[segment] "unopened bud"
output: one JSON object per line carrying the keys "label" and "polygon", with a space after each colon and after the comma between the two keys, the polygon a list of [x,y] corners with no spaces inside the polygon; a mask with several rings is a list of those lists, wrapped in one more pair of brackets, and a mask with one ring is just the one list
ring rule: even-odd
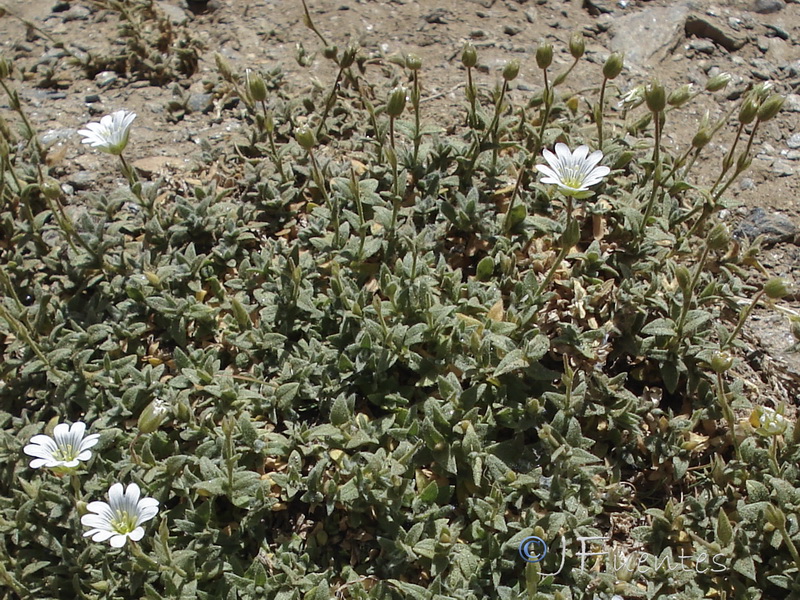
{"label": "unopened bud", "polygon": [[751,93],[759,102],[763,102],[767,97],[770,93],[773,87],[773,83],[768,81],[759,84],[753,87]]}
{"label": "unopened bud", "polygon": [[337,56],[338,52],[338,47],[334,45],[326,46],[323,52],[323,56],[327,59],[331,60],[335,60]]}
{"label": "unopened bud", "polygon": [[354,62],[358,52],[358,46],[354,45],[350,45],[344,52],[342,56],[341,60],[339,64],[340,68],[345,69],[349,68]]}
{"label": "unopened bud", "polygon": [[406,88],[402,86],[397,86],[391,92],[387,104],[386,111],[389,116],[395,118],[401,115],[405,108],[406,102],[407,92]]}
{"label": "unopened bud", "polygon": [[233,81],[233,72],[230,65],[226,59],[219,53],[215,53],[214,57],[217,68],[222,78],[229,82]]}
{"label": "unopened bud", "polygon": [[675,269],[675,274],[678,285],[682,291],[686,292],[691,284],[691,276],[690,272],[688,268],[682,265],[678,265]]}
{"label": "unopened bud", "polygon": [[623,55],[617,52],[613,52],[608,58],[604,64],[603,69],[603,74],[606,79],[611,80],[615,79],[622,71],[624,64]]}
{"label": "unopened bud", "polygon": [[249,93],[254,101],[259,102],[264,102],[267,97],[267,90],[266,85],[262,77],[257,73],[253,73],[250,69],[246,69],[246,81]]}
{"label": "unopened bud", "polygon": [[730,240],[730,234],[726,225],[722,223],[719,223],[713,227],[709,233],[708,242],[709,248],[713,250],[723,250],[728,247]]}
{"label": "unopened bud", "polygon": [[509,82],[514,80],[517,76],[519,72],[520,68],[520,64],[518,60],[515,59],[508,62],[505,67],[503,71],[502,75],[505,81]]}
{"label": "unopened bud", "polygon": [[585,42],[583,34],[579,31],[572,33],[569,42],[569,49],[570,53],[576,60],[581,58],[585,51]]}
{"label": "unopened bud", "polygon": [[687,102],[693,96],[693,84],[685,84],[675,90],[668,96],[667,103],[671,106],[679,107]]}
{"label": "unopened bud", "polygon": [[467,68],[472,68],[476,66],[477,60],[477,53],[475,47],[471,43],[467,42],[464,47],[461,58],[462,64]]}
{"label": "unopened bud", "polygon": [[547,43],[545,44],[540,44],[536,51],[536,60],[537,64],[540,69],[547,69],[552,62],[553,56],[553,48],[551,44]]}
{"label": "unopened bud", "polygon": [[12,69],[12,63],[4,57],[0,57],[0,80],[4,80],[10,76]]}
{"label": "unopened bud", "polygon": [[785,297],[789,292],[786,282],[782,278],[774,277],[769,279],[764,286],[764,291],[769,298],[776,300]]}
{"label": "unopened bud", "polygon": [[692,140],[692,146],[698,149],[702,148],[707,145],[710,140],[712,136],[712,132],[706,128],[701,128],[695,135]]}
{"label": "unopened bud", "polygon": [[307,150],[313,149],[316,145],[317,141],[313,130],[307,126],[300,126],[295,132],[295,138],[301,147]]}
{"label": "unopened bud", "polygon": [[766,99],[762,104],[758,110],[757,116],[759,120],[763,122],[768,121],[774,117],[782,108],[785,101],[784,97],[778,94],[774,94]]}
{"label": "unopened bud", "polygon": [[759,109],[759,105],[756,99],[752,96],[748,96],[744,101],[740,109],[738,117],[739,122],[746,125],[752,122],[757,115]]}
{"label": "unopened bud", "polygon": [[723,351],[718,351],[713,353],[710,365],[712,369],[715,373],[724,373],[732,367],[734,362],[734,357],[727,352]]}
{"label": "unopened bud", "polygon": [[727,73],[720,73],[708,79],[705,87],[706,91],[713,92],[719,91],[725,88],[731,80],[732,78],[731,74]]}
{"label": "unopened bud", "polygon": [[39,187],[43,195],[47,198],[52,200],[59,198],[63,195],[63,192],[58,181],[52,177],[45,177],[45,178]]}
{"label": "unopened bud", "polygon": [[645,89],[645,100],[650,111],[654,113],[659,113],[664,110],[666,103],[666,93],[664,88],[658,80],[652,80],[649,85]]}
{"label": "unopened bud", "polygon": [[415,71],[419,70],[422,65],[422,59],[417,55],[412,53],[406,56],[406,65],[410,70]]}
{"label": "unopened bud", "polygon": [[138,420],[137,426],[140,432],[144,434],[148,434],[154,432],[159,428],[166,418],[168,413],[168,406],[166,402],[156,398],[142,410]]}

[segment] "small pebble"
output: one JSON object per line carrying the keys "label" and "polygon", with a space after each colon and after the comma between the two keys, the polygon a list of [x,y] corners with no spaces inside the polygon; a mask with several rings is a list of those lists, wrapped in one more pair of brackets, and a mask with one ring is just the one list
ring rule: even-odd
{"label": "small pebble", "polygon": [[84,98],[84,102],[87,103],[93,103],[100,102],[101,100],[99,94],[87,94]]}
{"label": "small pebble", "polygon": [[744,191],[752,189],[755,187],[755,182],[750,178],[742,178],[739,183],[739,188]]}
{"label": "small pebble", "polygon": [[522,31],[520,27],[512,25],[505,25],[503,29],[504,33],[508,35],[512,36],[516,35]]}
{"label": "small pebble", "polygon": [[788,94],[784,103],[783,108],[784,111],[795,112],[800,112],[800,94]]}
{"label": "small pebble", "polygon": [[769,14],[781,11],[784,8],[785,4],[784,0],[755,0],[754,7],[754,12],[761,14]]}
{"label": "small pebble", "polygon": [[112,71],[102,71],[95,76],[94,81],[101,87],[105,87],[109,86],[117,81],[118,77],[116,73]]}
{"label": "small pebble", "polygon": [[792,149],[796,149],[800,148],[800,132],[795,133],[788,138],[787,143],[788,147]]}
{"label": "small pebble", "polygon": [[778,159],[774,161],[770,170],[774,174],[781,177],[788,176],[792,176],[795,172],[795,168],[790,164],[788,162],[781,159]]}

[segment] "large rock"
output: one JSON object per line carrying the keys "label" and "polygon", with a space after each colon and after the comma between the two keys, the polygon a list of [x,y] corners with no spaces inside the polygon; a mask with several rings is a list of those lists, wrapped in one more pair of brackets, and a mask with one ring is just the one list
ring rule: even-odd
{"label": "large rock", "polygon": [[663,59],[673,51],[683,41],[685,21],[689,11],[686,5],[680,4],[669,7],[653,7],[616,19],[611,28],[612,37],[611,46],[612,51],[624,52],[626,66],[638,68]]}

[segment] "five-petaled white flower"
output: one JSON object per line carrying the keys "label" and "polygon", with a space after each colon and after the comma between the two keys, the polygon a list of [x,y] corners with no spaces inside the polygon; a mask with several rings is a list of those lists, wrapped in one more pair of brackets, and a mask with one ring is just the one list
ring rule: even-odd
{"label": "five-petaled white flower", "polygon": [[116,483],[109,488],[108,496],[109,502],[95,501],[87,505],[88,511],[96,514],[87,514],[81,517],[81,524],[91,528],[83,537],[92,537],[93,541],[100,542],[108,540],[111,546],[117,548],[124,546],[128,538],[134,541],[139,541],[144,535],[144,529],[141,525],[155,516],[158,512],[158,501],[150,497],[141,498],[140,487],[134,483],[129,484],[123,493],[122,483]]}
{"label": "five-petaled white flower", "polygon": [[99,440],[99,434],[92,434],[85,436],[86,425],[79,421],[69,425],[63,422],[55,426],[52,437],[42,434],[33,436],[28,444],[23,448],[23,452],[28,455],[34,457],[30,464],[32,468],[48,467],[62,472],[71,470],[77,467],[81,461],[88,461],[92,454],[90,450]]}
{"label": "five-petaled white flower", "polygon": [[86,124],[85,128],[77,132],[84,137],[82,143],[87,144],[104,152],[115,155],[121,155],[127,145],[130,127],[136,117],[135,113],[121,109],[109,115],[103,116],[99,123],[95,122]]}
{"label": "five-petaled white flower", "polygon": [[542,152],[549,166],[541,165],[536,165],[536,169],[546,176],[541,179],[542,183],[555,184],[563,194],[577,198],[586,198],[595,193],[588,188],[601,182],[604,177],[610,173],[610,168],[605,166],[597,166],[604,156],[600,149],[589,154],[589,148],[585,145],[580,146],[572,153],[566,144],[558,143],[555,147],[555,154],[546,149]]}

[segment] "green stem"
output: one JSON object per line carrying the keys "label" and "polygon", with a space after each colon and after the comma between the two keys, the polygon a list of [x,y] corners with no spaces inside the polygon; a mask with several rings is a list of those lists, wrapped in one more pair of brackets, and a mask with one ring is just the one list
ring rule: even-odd
{"label": "green stem", "polygon": [[710,250],[710,245],[706,243],[700,258],[696,266],[695,271],[688,287],[684,292],[683,302],[680,314],[676,328],[675,343],[679,343],[683,333],[683,328],[690,308],[692,303],[694,290],[696,287],[700,277]]}
{"label": "green stem", "polygon": [[603,126],[604,98],[608,79],[605,76],[601,86],[599,102],[595,112],[595,119],[598,131],[598,149],[602,151],[604,138],[603,135]]}
{"label": "green stem", "polygon": [[557,271],[569,251],[570,247],[564,238],[566,234],[569,230],[573,219],[572,212],[572,197],[567,195],[566,202],[566,223],[564,233],[561,240],[559,252],[553,264],[549,270],[543,282],[539,285],[536,294],[538,298],[549,286],[554,278]]}
{"label": "green stem", "polygon": [[544,146],[544,135],[551,111],[553,98],[551,92],[551,88],[548,81],[548,74],[547,69],[543,69],[544,81],[544,103],[545,105],[539,132],[538,146],[534,154],[538,154],[539,150]]}
{"label": "green stem", "polygon": [[322,133],[329,112],[333,105],[336,96],[336,92],[340,83],[344,71],[344,67],[340,67],[337,74],[335,81],[328,95],[322,117],[315,136],[319,139]]}
{"label": "green stem", "polygon": [[334,233],[334,245],[338,247],[339,245],[339,216],[338,211],[334,205],[328,193],[320,170],[313,151],[309,148],[308,153],[312,163],[312,175],[317,186],[320,190],[331,213],[331,217],[333,221],[335,230]]}
{"label": "green stem", "polygon": [[766,293],[763,288],[756,295],[751,302],[742,312],[739,317],[737,324],[734,330],[728,337],[726,341],[721,345],[721,349],[724,350],[730,347],[735,339],[741,331],[747,319],[761,298]]}
{"label": "green stem", "polygon": [[644,233],[646,227],[654,206],[661,179],[661,157],[660,153],[661,131],[661,111],[653,113],[655,127],[653,159],[653,183],[651,193],[644,214],[640,230],[640,235]]}
{"label": "green stem", "polygon": [[736,457],[740,461],[742,460],[739,446],[735,430],[735,420],[734,415],[727,398],[721,373],[717,373],[717,391],[721,406],[722,406],[723,414],[728,424],[730,434]]}
{"label": "green stem", "polygon": [[413,70],[413,80],[412,101],[415,117],[415,123],[413,159],[413,165],[416,167],[418,159],[418,155],[421,142],[420,99],[421,89],[419,83],[418,70]]}

